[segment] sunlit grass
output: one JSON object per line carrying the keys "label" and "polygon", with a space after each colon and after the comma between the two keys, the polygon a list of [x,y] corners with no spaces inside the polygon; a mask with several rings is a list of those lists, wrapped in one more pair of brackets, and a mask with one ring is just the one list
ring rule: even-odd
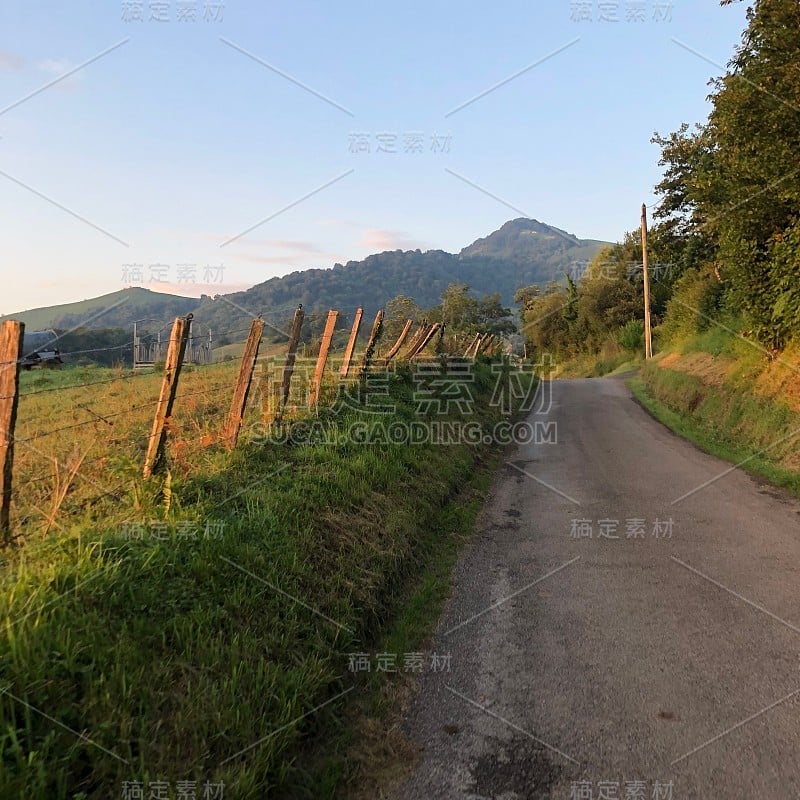
{"label": "sunlit grass", "polygon": [[[320,418],[334,433],[329,442],[311,443],[300,432],[284,444],[248,445],[249,425],[261,417],[257,391],[249,410],[241,447],[229,454],[215,438],[227,412],[236,363],[188,370],[182,377],[169,442],[169,471],[146,484],[139,477],[151,413],[130,412],[131,407],[156,401],[160,377],[92,372],[110,383],[87,390],[77,387],[22,397],[19,438],[85,419],[75,409],[78,402],[115,421],[112,427],[99,419],[53,437],[40,451],[18,445],[17,476],[46,470],[48,457],[67,458],[73,447],[91,461],[93,483],[77,478],[47,536],[42,535],[48,495],[42,488],[39,514],[28,496],[16,495],[14,511],[25,542],[5,555],[0,605],[5,631],[0,651],[0,796],[50,800],[121,796],[123,780],[224,781],[226,797],[330,797],[344,770],[340,758],[307,760],[309,743],[338,737],[348,694],[314,711],[355,684],[348,670],[348,653],[373,648],[451,527],[443,521],[456,493],[471,482],[484,451],[468,446],[360,445],[346,433],[352,423],[377,426],[379,418],[357,403],[335,415],[327,408],[335,393],[335,380],[328,376]],[[387,385],[396,410],[379,421],[415,419],[412,373],[400,368]],[[475,418],[488,426],[499,417],[486,405],[495,379],[487,363],[477,366]],[[421,597],[441,598],[441,588],[427,587]],[[414,610],[399,631],[416,629]],[[297,407],[287,414],[288,425],[303,415]]]}

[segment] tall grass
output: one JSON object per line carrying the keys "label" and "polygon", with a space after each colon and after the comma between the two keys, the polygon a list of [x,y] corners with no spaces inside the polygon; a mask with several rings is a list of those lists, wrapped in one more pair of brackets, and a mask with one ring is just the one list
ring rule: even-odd
{"label": "tall grass", "polygon": [[[422,571],[445,510],[472,476],[485,448],[407,444],[359,445],[346,432],[355,421],[368,429],[383,422],[416,418],[411,374],[401,370],[386,386],[396,411],[381,418],[359,404],[320,415],[332,435],[321,444],[299,434],[284,444],[244,445],[229,455],[215,444],[198,445],[222,409],[227,410],[229,377],[223,366],[184,375],[182,389],[209,390],[210,404],[184,409],[173,425],[170,475],[145,485],[137,478],[148,417],[125,416],[126,424],[114,429],[115,450],[103,468],[103,484],[115,489],[92,503],[73,493],[57,530],[47,536],[29,535],[23,548],[6,553],[0,576],[0,609],[5,629],[0,648],[0,797],[46,800],[122,797],[123,781],[170,781],[174,795],[178,780],[223,782],[226,798],[329,797],[341,776],[341,761],[320,755],[339,729],[354,681],[348,670],[348,653],[368,650],[397,610],[407,582]],[[95,396],[92,407],[98,414],[114,412],[156,390],[157,380],[119,378],[104,388],[104,405]],[[494,378],[487,363],[477,365],[475,419],[489,426],[498,416],[487,405]],[[68,410],[52,408],[45,399],[61,393],[36,395],[42,412],[63,423]],[[99,420],[94,432],[99,443],[107,425]],[[183,453],[175,444],[193,435]],[[75,440],[82,454],[90,437]]]}

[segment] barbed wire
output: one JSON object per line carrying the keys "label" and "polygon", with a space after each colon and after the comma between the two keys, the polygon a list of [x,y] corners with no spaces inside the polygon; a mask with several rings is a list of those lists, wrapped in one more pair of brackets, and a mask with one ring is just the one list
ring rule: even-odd
{"label": "barbed wire", "polygon": [[[139,410],[152,407],[158,405],[161,400],[157,399],[150,402],[131,407],[122,411],[101,415],[80,405],[76,406],[90,413],[95,414],[95,418],[45,431],[23,439],[14,437],[14,443],[23,444],[65,431],[91,424],[95,424]],[[176,395],[175,400],[183,400],[219,392],[221,386],[215,386],[206,390]]]}

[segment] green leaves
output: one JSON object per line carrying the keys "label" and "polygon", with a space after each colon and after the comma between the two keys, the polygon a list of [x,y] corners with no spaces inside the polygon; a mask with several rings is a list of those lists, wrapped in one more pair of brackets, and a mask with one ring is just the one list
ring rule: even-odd
{"label": "green leaves", "polygon": [[726,74],[713,82],[712,111],[706,124],[691,129],[685,124],[667,138],[656,135],[653,141],[662,147],[661,165],[666,167],[664,178],[656,188],[662,199],[656,215],[668,230],[680,238],[695,237],[705,245],[706,259],[713,256],[726,283],[726,302],[730,313],[745,312],[761,342],[777,348],[800,333],[800,296],[786,280],[791,272],[797,273],[798,247],[784,244],[797,219],[800,196],[800,7],[795,0],[756,0],[748,15],[748,26]]}

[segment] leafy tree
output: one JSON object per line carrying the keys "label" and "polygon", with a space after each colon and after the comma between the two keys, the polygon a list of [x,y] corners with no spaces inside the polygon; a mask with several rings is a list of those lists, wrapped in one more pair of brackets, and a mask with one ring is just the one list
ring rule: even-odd
{"label": "leafy tree", "polygon": [[747,11],[748,26],[725,75],[713,81],[712,110],[707,124],[690,131],[686,124],[669,137],[654,140],[661,145],[665,177],[657,188],[663,197],[659,214],[669,232],[690,241],[682,249],[707,261],[712,254],[718,277],[724,282],[726,307],[730,313],[744,312],[760,340],[777,348],[800,331],[800,292],[795,288],[798,212],[800,205],[800,95],[800,6],[796,0],[757,0]]}
{"label": "leafy tree", "polygon": [[478,300],[475,318],[476,328],[484,332],[502,335],[516,332],[517,328],[512,318],[512,313],[510,309],[502,305],[499,292],[491,295],[485,295]]}
{"label": "leafy tree", "polygon": [[397,295],[386,303],[383,330],[385,341],[396,341],[403,329],[407,320],[417,320],[420,315],[420,310],[413,298],[405,295]]}

